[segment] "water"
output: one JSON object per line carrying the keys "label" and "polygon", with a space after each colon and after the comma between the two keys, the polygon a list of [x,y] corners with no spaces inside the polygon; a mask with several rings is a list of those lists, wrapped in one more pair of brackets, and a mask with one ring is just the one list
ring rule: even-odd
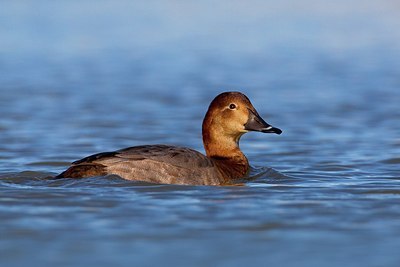
{"label": "water", "polygon": [[[191,2],[73,1],[2,1],[0,11],[0,261],[2,266],[83,266],[89,264],[100,266],[337,266],[399,266],[400,206],[400,108],[400,23],[398,2],[336,1],[332,3],[306,1],[198,2]],[[240,90],[248,95],[259,112],[267,121],[284,131],[281,136],[252,133],[242,137],[241,146],[252,164],[255,180],[242,186],[210,187],[156,185],[127,181],[114,176],[93,179],[75,180],[65,179],[54,181],[45,178],[65,169],[70,162],[91,154],[135,145],[161,143],[187,146],[202,151],[201,122],[209,103],[216,94],[227,90]]]}

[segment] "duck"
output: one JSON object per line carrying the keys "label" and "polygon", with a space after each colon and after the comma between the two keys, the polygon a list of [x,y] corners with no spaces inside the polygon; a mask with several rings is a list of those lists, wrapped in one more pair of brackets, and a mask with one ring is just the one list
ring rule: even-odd
{"label": "duck", "polygon": [[263,120],[246,95],[240,92],[223,92],[213,99],[205,115],[202,125],[202,135],[205,155],[191,148],[161,144],[134,146],[115,151],[98,153],[73,162],[70,167],[54,178],[81,178],[116,175],[124,179],[160,184],[199,185],[231,185],[243,180],[249,173],[250,168],[249,161],[239,147],[240,138],[246,133],[250,132],[273,133],[280,135],[282,130],[272,126]]}

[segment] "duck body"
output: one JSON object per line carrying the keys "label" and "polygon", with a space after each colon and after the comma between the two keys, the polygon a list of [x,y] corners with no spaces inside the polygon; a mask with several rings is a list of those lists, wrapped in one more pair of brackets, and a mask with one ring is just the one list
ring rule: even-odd
{"label": "duck body", "polygon": [[[210,158],[195,150],[189,148],[183,147],[163,145],[146,145],[122,149],[112,152],[105,152],[89,156],[80,160],[73,162],[71,167],[57,177],[79,178],[114,174],[128,180],[138,180],[152,183],[171,184],[214,185],[229,184],[236,176],[241,177],[247,174],[248,170],[248,166],[247,161],[240,164],[236,162],[231,165],[227,159],[216,159]],[[237,169],[234,175],[232,169]]]}
{"label": "duck body", "polygon": [[219,95],[212,101],[204,119],[202,128],[203,142],[206,151],[206,155],[190,148],[165,145],[148,145],[132,147],[110,152],[106,152],[95,154],[74,162],[67,170],[60,174],[55,178],[80,178],[109,175],[117,175],[125,179],[143,181],[152,183],[198,185],[221,185],[232,184],[247,175],[250,167],[247,158],[240,150],[239,145],[240,136],[249,131],[256,131],[281,134],[281,130],[266,123],[258,114],[246,96],[238,92],[227,92]]}

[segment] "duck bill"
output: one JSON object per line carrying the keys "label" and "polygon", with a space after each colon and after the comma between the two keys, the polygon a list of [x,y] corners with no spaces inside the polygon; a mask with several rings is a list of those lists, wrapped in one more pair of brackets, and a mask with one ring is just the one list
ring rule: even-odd
{"label": "duck bill", "polygon": [[249,109],[249,117],[247,123],[243,126],[245,126],[245,130],[250,131],[256,131],[266,133],[274,133],[280,135],[283,131],[278,128],[274,127],[270,125],[266,122],[255,112]]}

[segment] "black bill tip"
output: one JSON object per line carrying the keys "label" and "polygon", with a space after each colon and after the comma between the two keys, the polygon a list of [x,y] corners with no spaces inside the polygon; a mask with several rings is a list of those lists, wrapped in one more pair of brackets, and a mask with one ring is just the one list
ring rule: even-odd
{"label": "black bill tip", "polygon": [[264,133],[274,133],[280,135],[282,132],[282,130],[278,128],[270,126],[269,127],[261,129],[260,131]]}

